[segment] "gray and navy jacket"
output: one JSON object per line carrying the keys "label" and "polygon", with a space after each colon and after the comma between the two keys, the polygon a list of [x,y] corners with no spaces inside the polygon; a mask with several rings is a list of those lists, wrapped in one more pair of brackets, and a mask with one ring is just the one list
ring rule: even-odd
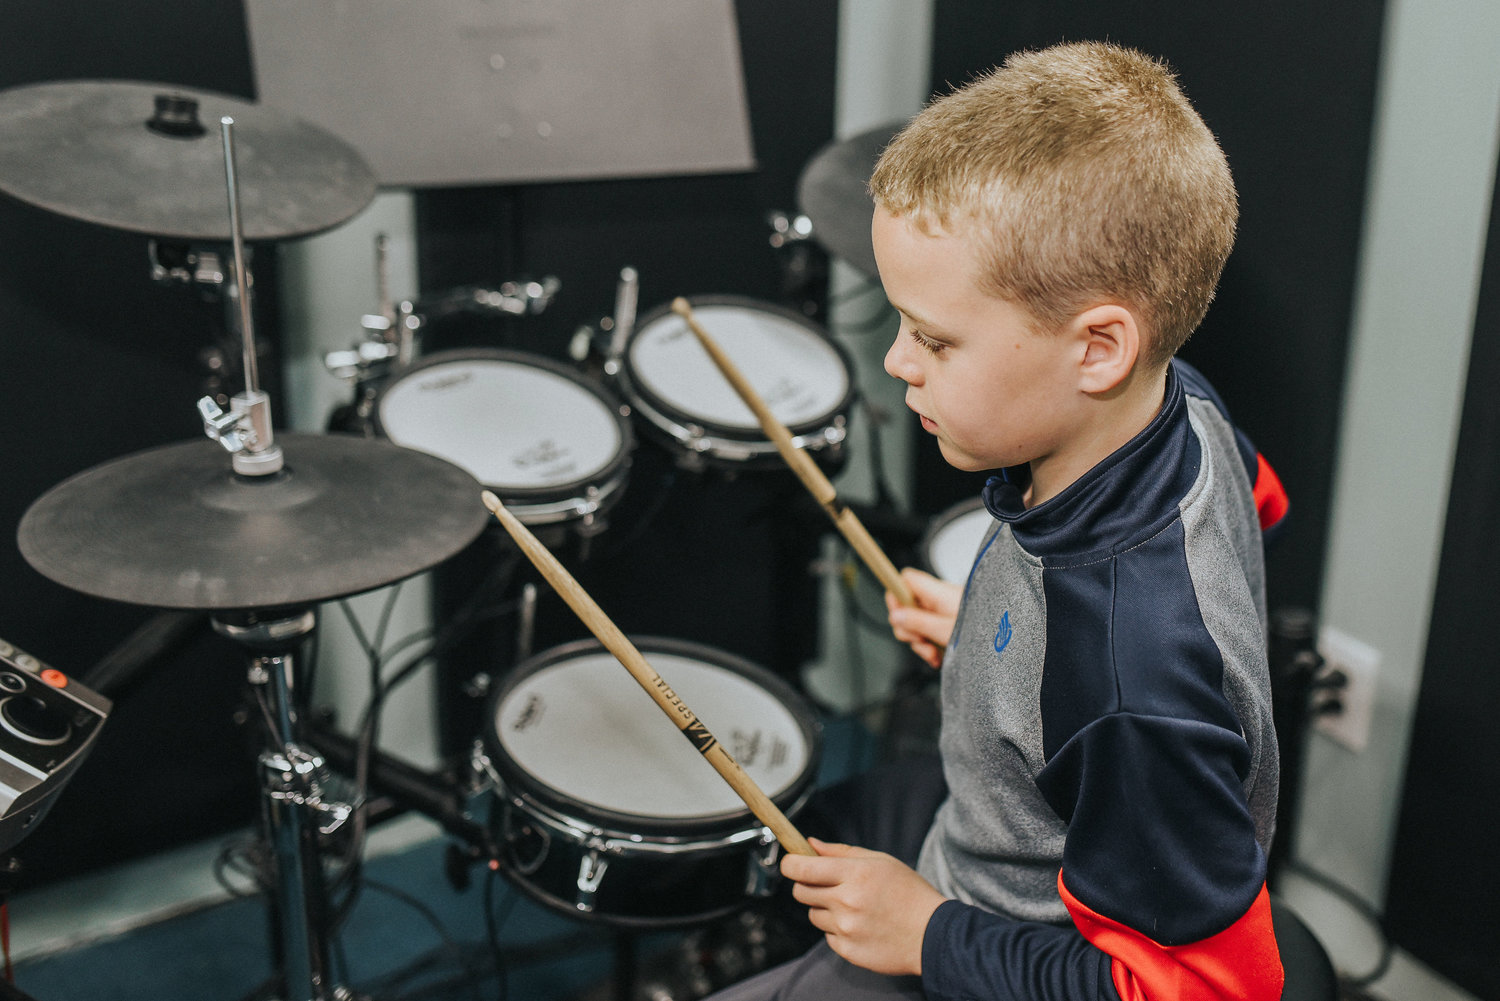
{"label": "gray and navy jacket", "polygon": [[941,672],[942,728],[940,743],[949,795],[924,843],[918,870],[950,898],[932,915],[923,942],[923,987],[929,999],[1276,999],[1281,994],[1282,974],[1264,881],[1277,795],[1278,765],[1266,655],[1262,533],[1282,521],[1287,500],[1271,469],[1236,428],[1204,377],[1182,362],[1171,364],[1163,406],[1149,426],[1058,496],[1026,509],[1016,471],[989,480],[983,499],[996,520],[976,558]]}

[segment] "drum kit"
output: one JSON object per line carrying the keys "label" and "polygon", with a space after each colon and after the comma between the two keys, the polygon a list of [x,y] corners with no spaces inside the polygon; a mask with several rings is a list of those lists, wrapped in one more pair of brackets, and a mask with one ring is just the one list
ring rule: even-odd
{"label": "drum kit", "polygon": [[[637,425],[688,469],[751,470],[779,464],[776,448],[696,345],[682,317],[662,308],[635,322],[634,273],[625,270],[607,344],[592,349],[598,375],[517,350],[465,349],[423,355],[411,334],[444,307],[537,312],[556,291],[556,282],[447,293],[412,303],[384,303],[367,342],[326,361],[354,382],[361,433],[280,433],[258,380],[249,243],[306,237],[343,224],[372,200],[377,183],[356,150],[318,128],[246,100],[154,83],[75,81],[0,90],[0,191],[55,214],[150,236],[154,274],[209,284],[224,301],[226,325],[242,347],[244,389],[227,401],[198,401],[206,439],[150,448],[81,472],[47,491],[28,508],[17,529],[20,553],[43,576],[86,595],[138,605],[208,613],[216,630],[240,646],[265,726],[258,764],[279,986],[286,999],[343,997],[329,964],[329,915],[322,843],[360,807],[332,796],[328,761],[311,746],[302,652],[322,604],[394,584],[444,563],[486,531],[481,487],[499,495],[524,523],[593,535],[626,488]],[[767,888],[775,872],[777,841],[641,700],[598,644],[569,644],[520,662],[492,692],[473,767],[490,809],[488,826],[454,825],[484,842],[475,847],[528,895],[563,912],[627,928],[687,925],[730,911]],[[810,791],[819,755],[819,725],[799,695],[768,671],[708,647],[654,637],[641,643],[780,809],[795,812]],[[840,462],[854,390],[850,360],[830,337],[800,314],[748,299],[718,296],[691,301],[806,451],[828,467]]]}

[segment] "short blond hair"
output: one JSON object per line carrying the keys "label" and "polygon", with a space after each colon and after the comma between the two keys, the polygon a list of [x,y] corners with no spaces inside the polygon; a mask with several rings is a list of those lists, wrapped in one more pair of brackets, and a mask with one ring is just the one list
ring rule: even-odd
{"label": "short blond hair", "polygon": [[1074,43],[1013,55],[999,68],[931,104],[897,134],[881,155],[869,183],[875,203],[926,228],[978,227],[987,291],[1026,307],[1044,328],[1055,329],[1082,310],[1103,300],[1122,300],[1139,314],[1146,329],[1142,358],[1147,364],[1165,365],[1203,319],[1233,243],[1238,203],[1227,161],[1215,138],[1182,92],[1171,69],[1157,59],[1110,43]]}

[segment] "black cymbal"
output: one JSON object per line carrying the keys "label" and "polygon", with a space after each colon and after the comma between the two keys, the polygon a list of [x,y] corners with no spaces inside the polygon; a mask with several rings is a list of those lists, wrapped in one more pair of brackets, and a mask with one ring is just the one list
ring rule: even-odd
{"label": "black cymbal", "polygon": [[457,553],[479,535],[487,521],[480,485],[469,473],[444,460],[382,440],[346,435],[283,434],[276,437],[286,459],[281,473],[249,478],[232,471],[230,454],[207,439],[163,446],[116,459],[74,476],[48,491],[23,515],[18,532],[19,550],[37,571],[61,585],[89,595],[155,607],[214,611],[299,608],[385,586],[429,568]]}
{"label": "black cymbal", "polygon": [[0,189],[20,200],[67,217],[158,237],[191,241],[228,241],[231,237],[221,117],[232,118],[242,231],[248,241],[303,237],[331,228],[361,211],[374,197],[377,179],[356,149],[321,129],[261,105],[225,95],[148,82],[79,80],[32,84],[0,91]]}
{"label": "black cymbal", "polygon": [[799,178],[797,192],[799,208],[813,223],[812,235],[826,250],[840,257],[870,278],[878,278],[870,231],[874,206],[867,190],[867,183],[879,155],[904,122],[884,125],[824,146],[808,161]]}

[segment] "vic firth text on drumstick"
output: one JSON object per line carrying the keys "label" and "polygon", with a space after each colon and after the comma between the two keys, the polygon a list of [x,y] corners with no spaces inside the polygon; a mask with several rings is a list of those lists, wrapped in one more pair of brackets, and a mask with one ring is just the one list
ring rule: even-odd
{"label": "vic firth text on drumstick", "polygon": [[489,491],[482,491],[482,500],[526,555],[578,617],[627,670],[737,794],[760,822],[771,830],[786,851],[798,854],[816,855],[810,844],[648,663],[643,656],[545,546]]}
{"label": "vic firth text on drumstick", "polygon": [[916,604],[912,592],[898,571],[853,512],[839,502],[835,488],[808,454],[794,445],[789,431],[696,319],[686,298],[678,297],[672,303],[672,310],[682,317],[721,372],[755,415],[765,433],[770,437],[785,461],[831,518],[835,525],[884,587],[904,606],[912,607]]}

